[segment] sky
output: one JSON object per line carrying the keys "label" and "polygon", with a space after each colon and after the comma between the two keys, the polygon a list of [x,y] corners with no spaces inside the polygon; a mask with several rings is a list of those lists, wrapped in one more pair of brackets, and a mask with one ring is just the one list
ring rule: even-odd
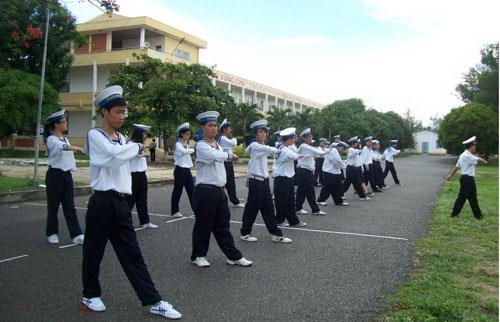
{"label": "sky", "polygon": [[[464,105],[454,90],[466,72],[480,62],[480,50],[485,44],[499,42],[499,23],[500,1],[490,0],[286,0],[184,0],[180,1],[162,0],[118,0],[119,14],[131,17],[148,16],[207,41],[209,48],[200,50],[200,63],[211,66],[216,64],[218,70],[235,75],[326,104],[342,99],[361,98],[366,106],[382,112],[393,111],[403,115],[407,110],[425,125],[430,125],[430,117],[446,115],[452,108]],[[103,13],[88,2],[80,0],[59,0],[69,8],[79,23],[87,21]]]}

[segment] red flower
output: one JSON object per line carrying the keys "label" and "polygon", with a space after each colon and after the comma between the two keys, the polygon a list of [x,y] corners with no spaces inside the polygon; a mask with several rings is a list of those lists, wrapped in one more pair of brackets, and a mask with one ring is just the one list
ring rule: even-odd
{"label": "red flower", "polygon": [[11,32],[11,37],[16,39],[17,38],[19,37],[19,32],[15,30]]}

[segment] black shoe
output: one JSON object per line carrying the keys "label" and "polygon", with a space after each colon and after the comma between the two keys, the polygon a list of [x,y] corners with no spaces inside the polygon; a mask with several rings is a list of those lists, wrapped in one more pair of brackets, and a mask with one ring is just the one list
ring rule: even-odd
{"label": "black shoe", "polygon": [[451,214],[450,217],[455,218],[453,217],[458,217],[458,214]]}
{"label": "black shoe", "polygon": [[379,189],[374,189],[373,192],[382,193],[383,191]]}
{"label": "black shoe", "polygon": [[480,220],[484,218],[484,216],[482,215],[475,217],[477,220]]}

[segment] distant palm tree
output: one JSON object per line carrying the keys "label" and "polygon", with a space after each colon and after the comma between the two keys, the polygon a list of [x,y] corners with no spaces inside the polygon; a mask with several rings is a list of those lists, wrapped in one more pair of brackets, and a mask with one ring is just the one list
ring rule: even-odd
{"label": "distant palm tree", "polygon": [[239,137],[243,137],[250,134],[249,125],[253,122],[264,117],[264,115],[260,112],[255,104],[238,103],[235,108],[227,113],[227,117],[233,129],[233,136]]}
{"label": "distant palm tree", "polygon": [[284,129],[290,127],[294,127],[293,122],[292,116],[292,111],[289,109],[281,109],[273,105],[267,114],[269,123],[268,126],[270,127],[272,132]]}

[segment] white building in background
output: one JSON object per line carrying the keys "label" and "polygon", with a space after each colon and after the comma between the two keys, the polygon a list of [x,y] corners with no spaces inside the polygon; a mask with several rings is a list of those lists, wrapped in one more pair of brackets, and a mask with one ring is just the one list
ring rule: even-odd
{"label": "white building in background", "polygon": [[426,154],[437,154],[444,155],[448,152],[438,144],[438,135],[436,131],[432,130],[422,130],[413,134],[416,144],[416,149],[415,149],[417,153]]}

